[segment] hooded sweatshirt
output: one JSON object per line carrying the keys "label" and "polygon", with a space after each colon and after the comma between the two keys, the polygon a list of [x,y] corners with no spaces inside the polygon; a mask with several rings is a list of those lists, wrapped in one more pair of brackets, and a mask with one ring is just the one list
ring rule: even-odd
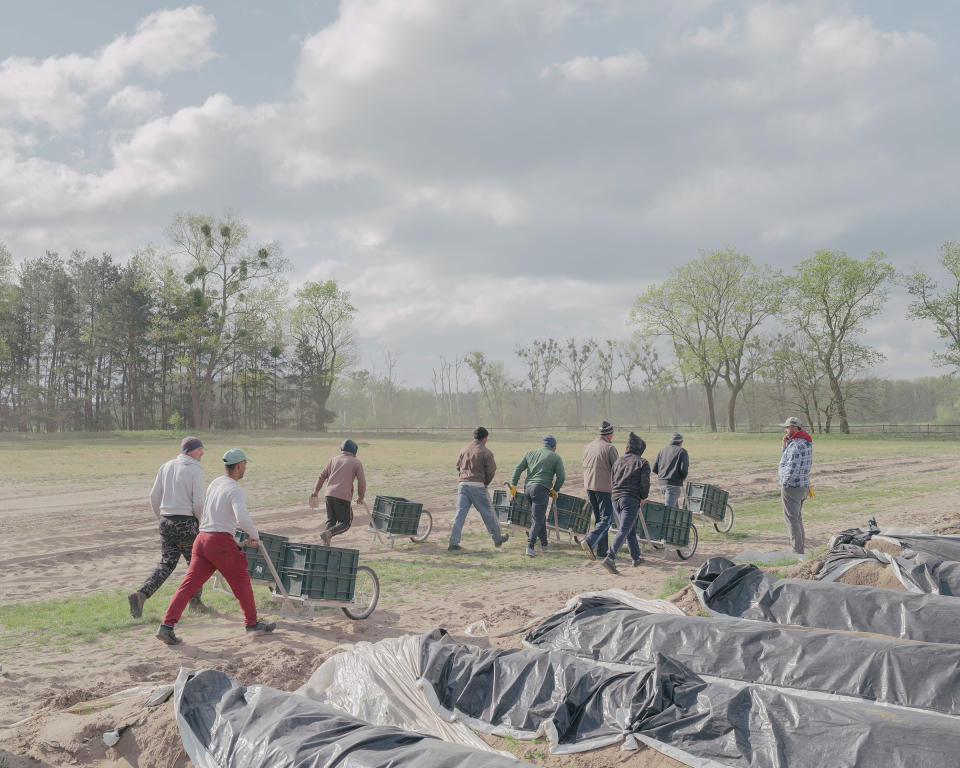
{"label": "hooded sweatshirt", "polygon": [[631,433],[627,446],[625,455],[621,457],[615,462],[612,472],[612,498],[615,500],[622,497],[631,496],[643,501],[649,496],[650,482],[650,464],[640,456],[647,446],[644,441]]}
{"label": "hooded sweatshirt", "polygon": [[780,486],[793,487],[810,487],[810,472],[812,465],[812,438],[805,430],[798,430],[792,437],[788,439],[783,447],[778,470],[778,478]]}
{"label": "hooded sweatshirt", "polygon": [[185,454],[180,454],[160,467],[150,495],[151,507],[157,518],[175,516],[193,516],[200,519],[204,507],[205,491],[205,480],[200,462]]}

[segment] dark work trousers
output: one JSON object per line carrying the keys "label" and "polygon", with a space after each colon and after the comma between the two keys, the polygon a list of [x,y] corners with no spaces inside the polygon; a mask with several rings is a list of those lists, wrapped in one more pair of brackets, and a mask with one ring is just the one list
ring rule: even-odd
{"label": "dark work trousers", "polygon": [[325,532],[331,537],[344,533],[351,527],[351,501],[329,496],[325,496],[327,520]]}
{"label": "dark work trousers", "polygon": [[586,537],[587,544],[596,551],[596,555],[602,558],[606,556],[608,549],[608,531],[612,524],[613,508],[611,492],[588,490],[588,497],[592,507],[594,518],[596,522],[595,526]]}
{"label": "dark work trousers", "polygon": [[531,526],[528,537],[528,547],[532,549],[539,538],[543,547],[547,547],[548,541],[546,522],[546,515],[550,497],[548,488],[540,485],[532,485],[524,487],[524,492],[531,503]]}
{"label": "dark work trousers", "polygon": [[[138,591],[148,598],[158,590],[175,569],[182,555],[189,568],[193,543],[198,533],[199,521],[192,515],[187,516],[162,516],[159,525],[161,540],[161,559],[154,571],[147,579]],[[193,597],[197,599],[201,597],[202,589],[198,589]]]}
{"label": "dark work trousers", "polygon": [[617,553],[626,541],[632,561],[637,561],[642,557],[637,536],[638,517],[640,513],[640,500],[632,496],[625,496],[614,500],[614,507],[618,523],[618,531],[613,543],[610,548],[606,558],[610,562],[614,562]]}

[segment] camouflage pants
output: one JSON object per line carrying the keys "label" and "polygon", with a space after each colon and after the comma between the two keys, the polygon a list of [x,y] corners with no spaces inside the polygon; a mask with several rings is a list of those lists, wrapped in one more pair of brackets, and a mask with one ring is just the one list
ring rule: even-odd
{"label": "camouflage pants", "polygon": [[[158,590],[175,569],[182,555],[189,566],[193,544],[198,532],[199,523],[195,517],[178,516],[174,517],[163,516],[159,525],[161,540],[161,559],[154,571],[138,590],[148,598]],[[202,591],[198,590],[194,597],[199,599]]]}

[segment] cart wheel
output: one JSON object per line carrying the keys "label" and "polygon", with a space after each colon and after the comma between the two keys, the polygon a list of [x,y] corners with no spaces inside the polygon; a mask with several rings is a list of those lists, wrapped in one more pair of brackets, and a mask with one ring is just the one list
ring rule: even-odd
{"label": "cart wheel", "polygon": [[690,532],[688,544],[686,548],[676,550],[678,557],[682,560],[686,560],[693,556],[696,550],[698,542],[698,535],[697,528],[691,523],[689,527]]}
{"label": "cart wheel", "polygon": [[374,571],[367,566],[358,566],[357,570],[354,596],[348,607],[342,607],[343,613],[348,617],[355,620],[361,620],[369,617],[373,612],[379,599],[380,587],[378,578]]}
{"label": "cart wheel", "polygon": [[728,503],[726,506],[727,513],[723,521],[719,523],[714,523],[714,526],[717,531],[721,533],[727,533],[732,529],[734,521],[734,512],[732,506]]}
{"label": "cart wheel", "polygon": [[428,537],[432,529],[432,524],[433,522],[431,513],[426,510],[422,510],[417,529],[417,534],[414,536],[410,536],[410,540],[417,543],[424,542]]}
{"label": "cart wheel", "polygon": [[575,535],[573,535],[573,542],[578,545],[580,544],[580,540],[579,536]]}

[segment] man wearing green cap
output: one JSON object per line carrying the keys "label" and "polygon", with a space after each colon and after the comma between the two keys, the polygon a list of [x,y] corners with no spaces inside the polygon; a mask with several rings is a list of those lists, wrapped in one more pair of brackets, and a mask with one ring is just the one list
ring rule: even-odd
{"label": "man wearing green cap", "polygon": [[534,548],[538,537],[541,542],[541,553],[548,550],[546,515],[550,497],[556,498],[565,480],[565,471],[562,459],[556,452],[557,440],[551,435],[546,435],[543,439],[541,448],[527,452],[516,467],[509,486],[511,497],[516,495],[516,487],[522,473],[527,472],[524,492],[531,503],[531,523],[525,555],[532,557],[537,556]]}
{"label": "man wearing green cap", "polygon": [[277,625],[258,620],[254,597],[247,569],[249,563],[234,539],[234,531],[238,526],[249,535],[247,545],[258,545],[259,533],[247,510],[246,493],[239,483],[244,476],[249,459],[241,448],[233,448],[223,455],[224,474],[212,481],[207,490],[198,534],[194,542],[190,564],[183,581],[172,599],[156,635],[158,639],[169,645],[181,643],[174,633],[174,626],[180,618],[191,596],[217,571],[223,575],[240,604],[244,614],[246,629],[248,633],[271,633]]}
{"label": "man wearing green cap", "polygon": [[329,546],[331,538],[347,531],[352,524],[351,501],[353,494],[354,480],[357,486],[357,504],[363,503],[366,489],[365,476],[363,466],[357,457],[358,447],[355,441],[346,438],[340,446],[341,454],[330,459],[318,477],[311,498],[316,499],[325,482],[327,482],[327,490],[325,496],[327,519],[326,528],[321,537],[325,545]]}

